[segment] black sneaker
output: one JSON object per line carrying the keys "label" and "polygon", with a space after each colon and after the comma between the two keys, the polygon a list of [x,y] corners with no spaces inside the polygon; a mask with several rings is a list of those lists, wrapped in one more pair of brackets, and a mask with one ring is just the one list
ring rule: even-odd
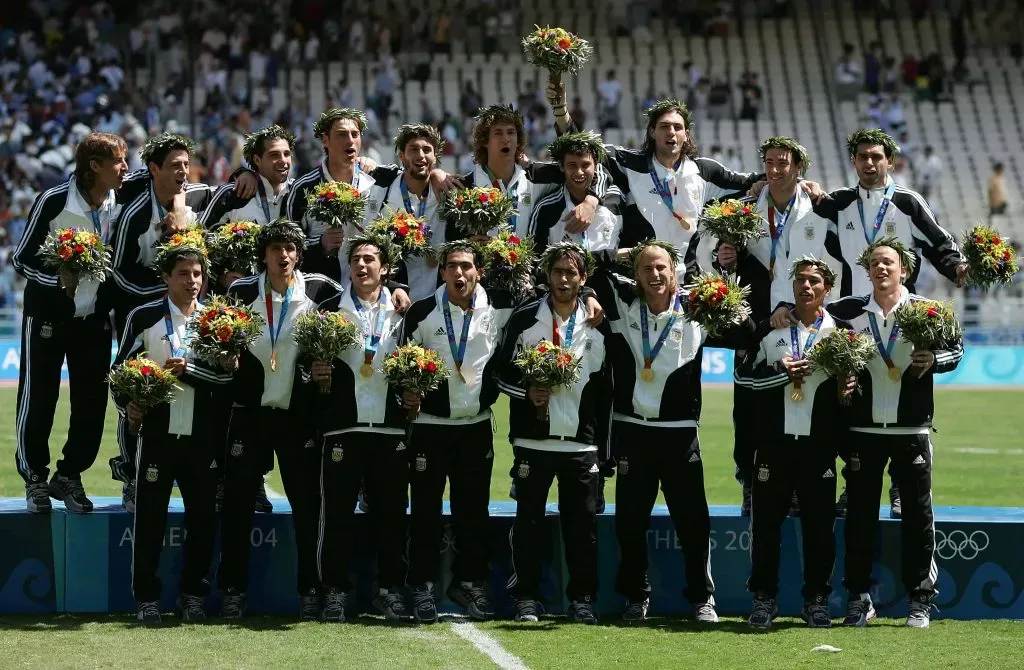
{"label": "black sneaker", "polygon": [[752,499],[752,491],[751,487],[747,485],[743,485],[741,515],[745,517],[751,517]]}
{"label": "black sneaker", "polygon": [[31,483],[26,485],[26,507],[29,512],[36,514],[49,514],[52,510],[52,505],[50,497],[49,485],[45,482],[41,482]]}
{"label": "black sneaker", "polygon": [[182,594],[178,600],[178,606],[181,613],[181,618],[184,623],[195,623],[203,621],[207,618],[204,606],[204,601],[202,597],[188,594]]}
{"label": "black sneaker", "polygon": [[413,615],[409,613],[402,595],[397,592],[380,589],[373,601],[374,605],[381,614],[383,614],[386,620],[404,623],[412,623],[414,619]]}
{"label": "black sneaker", "polygon": [[789,512],[789,516],[794,517],[800,517],[800,507],[798,497],[794,490],[791,500]]}
{"label": "black sneaker", "polygon": [[134,514],[136,509],[136,484],[134,480],[124,484],[122,488],[122,506],[129,514]]}
{"label": "black sneaker", "polygon": [[519,622],[535,622],[539,621],[539,610],[537,601],[530,599],[517,599],[515,604],[516,608],[516,612],[514,616],[514,621]]}
{"label": "black sneaker", "polygon": [[902,519],[902,510],[900,493],[898,487],[894,484],[889,488],[890,510],[890,519]]}
{"label": "black sneaker", "polygon": [[453,602],[466,610],[470,617],[479,621],[485,621],[491,619],[495,614],[485,589],[470,582],[463,582],[459,583],[453,582],[447,592],[448,598]]}
{"label": "black sneaker", "polygon": [[321,610],[320,599],[315,589],[311,589],[300,596],[300,619],[304,621],[314,621],[320,619]]}
{"label": "black sneaker", "polygon": [[840,495],[836,504],[836,509],[835,516],[838,518],[843,518],[846,516],[848,507],[848,495],[846,489],[844,488]]}
{"label": "black sneaker", "polygon": [[223,480],[219,480],[216,485],[215,500],[215,512],[222,512],[225,494],[225,484]]}
{"label": "black sneaker", "polygon": [[78,514],[92,513],[94,504],[89,500],[79,479],[74,479],[55,473],[50,482],[49,489],[51,497],[64,502],[67,511]]}
{"label": "black sneaker", "polygon": [[162,620],[158,601],[138,602],[137,616],[137,620],[144,624],[159,624]]}
{"label": "black sneaker", "polygon": [[649,607],[649,598],[645,598],[640,601],[628,603],[626,608],[623,613],[622,620],[629,623],[638,623],[646,620]]}
{"label": "black sneaker", "polygon": [[598,621],[591,602],[583,602],[573,601],[569,607],[568,616],[571,620],[577,623],[582,623],[588,625],[596,625]]}
{"label": "black sneaker", "polygon": [[930,627],[930,620],[932,605],[931,596],[915,595],[910,598],[908,616],[905,625],[909,627],[922,629]]}
{"label": "black sneaker", "polygon": [[237,592],[233,589],[229,589],[225,594],[223,598],[221,612],[221,617],[225,619],[240,619],[244,616],[246,608],[246,594]]}
{"label": "black sneaker", "polygon": [[429,624],[435,624],[438,620],[438,615],[432,584],[426,584],[414,588],[412,592],[413,612],[414,618],[418,623]]}
{"label": "black sneaker", "polygon": [[812,628],[829,628],[833,625],[829,612],[829,605],[827,597],[823,595],[817,595],[813,600],[804,602],[800,615],[803,620]]}
{"label": "black sneaker", "polygon": [[345,609],[347,605],[347,594],[336,589],[329,589],[324,598],[324,607],[322,613],[323,620],[326,622],[337,623],[345,623]]}
{"label": "black sneaker", "polygon": [[763,594],[757,594],[754,599],[752,611],[748,619],[748,623],[752,628],[765,630],[771,628],[774,620],[778,615],[779,611],[777,607],[776,599]]}
{"label": "black sneaker", "polygon": [[273,504],[269,499],[266,491],[265,482],[261,479],[258,486],[254,507],[256,512],[269,513],[273,511]]}
{"label": "black sneaker", "polygon": [[842,625],[852,627],[865,627],[869,621],[875,617],[876,613],[869,593],[862,593],[855,599],[849,600],[847,613]]}

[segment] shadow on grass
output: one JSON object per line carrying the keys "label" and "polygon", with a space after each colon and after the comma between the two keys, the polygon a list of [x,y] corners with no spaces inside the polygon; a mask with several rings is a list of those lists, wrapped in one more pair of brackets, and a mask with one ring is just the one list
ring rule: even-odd
{"label": "shadow on grass", "polygon": [[[737,635],[763,635],[785,630],[816,630],[823,631],[832,629],[812,629],[804,622],[797,620],[776,620],[771,629],[765,630],[751,628],[747,622],[739,619],[725,620],[713,624],[697,622],[691,619],[654,616],[643,622],[629,622],[616,618],[603,618],[594,628],[638,629],[659,630],[682,633],[727,633]],[[496,622],[494,627],[503,632],[514,633],[543,631],[541,632],[557,631],[563,628],[585,627],[584,625],[572,622],[561,616],[542,616],[539,623],[517,623],[509,621]],[[903,627],[903,620],[898,619],[876,620],[871,627]],[[844,628],[835,624],[834,629]]]}
{"label": "shadow on grass", "polygon": [[124,613],[120,614],[94,614],[8,615],[0,616],[0,631],[5,630],[28,632],[77,631],[88,625],[120,626],[126,628],[167,629],[181,626],[190,627],[226,627],[257,631],[287,631],[297,626],[300,622],[290,617],[254,615],[240,620],[228,620],[212,617],[201,623],[183,623],[178,615],[165,614],[159,624],[143,625],[136,620],[134,614]]}

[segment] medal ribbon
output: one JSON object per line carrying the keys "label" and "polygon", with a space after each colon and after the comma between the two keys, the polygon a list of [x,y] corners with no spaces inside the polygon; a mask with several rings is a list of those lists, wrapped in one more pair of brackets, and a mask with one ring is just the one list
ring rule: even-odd
{"label": "medal ribbon", "polygon": [[671,315],[662,331],[659,335],[653,348],[650,345],[650,341],[648,325],[648,309],[646,305],[640,309],[641,332],[642,336],[645,369],[650,369],[654,360],[660,351],[679,314],[682,310],[680,296],[677,294],[674,301],[673,310]]}
{"label": "medal ribbon", "polygon": [[[562,346],[561,341],[562,339],[560,335],[557,315],[554,308],[552,299],[549,297],[548,302],[552,317],[552,341],[555,346]],[[577,311],[575,308],[567,323],[564,349],[571,350],[572,343]]]}
{"label": "medal ribbon", "polygon": [[453,321],[451,313],[449,299],[446,291],[443,296],[443,312],[445,320],[447,337],[452,356],[455,363],[456,370],[461,377],[461,369],[464,359],[472,317],[474,312],[475,298],[475,294],[472,299],[470,307],[465,311],[462,326],[462,330],[458,344],[455,343]]}
{"label": "medal ribbon", "polygon": [[892,350],[899,335],[900,330],[898,324],[894,323],[888,339],[887,345],[883,347],[879,329],[875,315],[872,313],[868,314],[870,325],[875,342],[879,352],[885,363],[888,369],[892,369],[895,367],[891,357]]}
{"label": "medal ribbon", "polygon": [[801,360],[806,353],[811,347],[815,341],[823,320],[824,313],[820,312],[814,324],[808,330],[808,336],[801,352],[798,331],[798,326],[795,325],[790,327],[791,335],[791,347],[794,360]]}
{"label": "medal ribbon", "polygon": [[288,312],[292,298],[294,285],[294,278],[290,280],[289,285],[284,295],[276,329],[275,330],[274,321],[273,300],[272,296],[273,292],[269,276],[267,276],[264,283],[265,293],[265,299],[268,327],[268,331],[271,343],[271,349],[270,362],[272,371],[276,371],[276,343],[279,338],[280,333]]}
{"label": "medal ribbon", "polygon": [[[411,202],[410,193],[403,177],[400,181],[400,190],[406,212],[412,214],[413,210]],[[429,193],[429,183],[419,196],[419,204],[415,216],[418,218],[423,218]]]}
{"label": "medal ribbon", "polygon": [[[673,193],[669,191],[667,180],[662,180],[658,178],[653,158],[649,157],[648,161],[649,165],[649,173],[657,191],[663,202],[677,222],[682,222],[685,218],[675,211]],[[674,165],[673,171],[678,170],[682,163],[683,159],[681,158]]]}
{"label": "medal ribbon", "polygon": [[793,195],[787,204],[786,208],[780,212],[778,222],[776,222],[776,210],[769,193],[768,199],[769,203],[768,212],[768,216],[771,239],[770,261],[769,270],[774,277],[774,266],[776,262],[778,243],[782,236],[789,216],[792,210],[796,198],[796,194]]}
{"label": "medal ribbon", "polygon": [[501,180],[485,164],[484,169],[486,174],[491,183],[492,187],[503,191],[513,202],[513,213],[509,220],[509,224],[514,232],[517,226],[519,206],[518,193],[519,182],[518,181],[505,188]]}
{"label": "medal ribbon", "polygon": [[271,223],[271,218],[268,199],[263,183],[263,179],[261,177],[257,184],[258,193],[262,210],[263,210],[267,224]]}
{"label": "medal ribbon", "polygon": [[871,234],[869,235],[865,219],[863,201],[858,194],[857,205],[863,232],[866,240],[869,244],[873,243],[877,236],[892,198],[895,192],[895,183],[891,182],[886,188],[882,197],[882,201],[877,212]]}
{"label": "medal ribbon", "polygon": [[[364,330],[365,337],[364,354],[364,365],[372,365],[376,353],[382,336],[386,315],[387,298],[382,287],[378,304],[379,308],[375,327],[368,332]],[[367,324],[363,319],[363,315],[366,308],[362,306],[362,302],[354,293],[352,296],[355,307],[360,316],[360,322],[365,328]]]}
{"label": "medal ribbon", "polygon": [[164,302],[164,322],[166,331],[166,335],[172,358],[183,358],[185,355],[185,349],[175,345],[176,335],[170,311],[169,299],[165,295]]}

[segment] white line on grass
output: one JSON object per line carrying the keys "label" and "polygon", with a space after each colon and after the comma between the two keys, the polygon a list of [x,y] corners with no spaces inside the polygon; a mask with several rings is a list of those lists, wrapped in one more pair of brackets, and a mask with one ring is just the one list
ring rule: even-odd
{"label": "white line on grass", "polygon": [[479,629],[473,623],[454,621],[451,628],[455,634],[472,644],[476,649],[490,658],[501,670],[529,670],[525,663],[519,658],[506,650],[496,638]]}
{"label": "white line on grass", "polygon": [[994,455],[1001,454],[1015,456],[1019,456],[1024,455],[1024,449],[1005,449],[987,448],[963,447],[953,449],[957,453],[983,455]]}

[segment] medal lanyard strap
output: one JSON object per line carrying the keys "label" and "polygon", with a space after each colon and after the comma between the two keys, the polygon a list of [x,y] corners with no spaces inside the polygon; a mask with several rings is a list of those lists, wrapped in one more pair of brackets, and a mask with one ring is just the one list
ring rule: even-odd
{"label": "medal lanyard strap", "polygon": [[[378,349],[382,334],[386,317],[386,312],[387,298],[382,287],[378,304],[378,312],[375,327],[368,331],[364,330],[365,339],[364,352],[364,364],[371,364]],[[360,316],[360,321],[365,330],[367,324],[364,319],[364,314],[366,309],[357,295],[353,294],[352,296],[355,307]]]}
{"label": "medal lanyard strap", "polygon": [[461,373],[461,368],[464,360],[470,327],[475,305],[475,293],[472,299],[470,307],[465,311],[463,319],[461,335],[457,345],[454,338],[454,329],[449,300],[447,293],[445,291],[442,301],[447,336],[451,352],[457,372]]}
{"label": "medal lanyard strap", "polygon": [[[808,336],[804,344],[802,353],[800,347],[798,326],[795,325],[790,327],[791,335],[791,347],[794,360],[801,360],[814,343],[822,323],[823,322],[824,312],[820,312],[817,318],[813,324],[808,330]],[[793,315],[794,319],[796,318],[794,310]]]}
{"label": "medal lanyard strap", "polygon": [[869,244],[873,243],[877,236],[892,198],[895,192],[895,183],[891,182],[885,189],[874,223],[871,233],[869,234],[866,224],[863,201],[860,196],[858,187],[858,194],[857,205],[863,232],[866,240]]}
{"label": "medal lanyard strap", "polygon": [[257,184],[258,193],[262,210],[265,216],[267,224],[271,223],[271,218],[268,199],[263,182],[262,176]]}
{"label": "medal lanyard strap", "polygon": [[106,244],[108,240],[107,232],[102,229],[100,210],[97,208],[90,208],[90,216],[96,233],[102,240]]}
{"label": "medal lanyard strap", "polygon": [[771,239],[770,262],[769,270],[773,271],[776,260],[778,244],[781,239],[796,198],[796,193],[792,196],[784,210],[780,211],[776,221],[776,210],[769,193],[768,200],[769,201],[768,214],[769,226]]}
{"label": "medal lanyard strap", "polygon": [[899,336],[900,330],[898,323],[894,323],[888,339],[887,344],[883,346],[879,328],[876,317],[873,313],[868,313],[869,322],[877,348],[887,367],[891,369],[894,365],[891,355],[896,341]]}
{"label": "medal lanyard strap", "polygon": [[565,349],[571,350],[576,319],[577,309],[574,308],[566,327],[565,345],[561,344],[562,339],[559,332],[558,317],[553,305],[553,301],[549,296],[548,303],[552,318],[552,341],[555,346],[564,346]]}
{"label": "medal lanyard strap", "polygon": [[[656,189],[663,202],[674,218],[678,221],[682,221],[683,217],[675,211],[673,194],[669,189],[667,179],[663,180],[658,177],[653,157],[648,157],[649,169],[649,173]],[[673,173],[680,168],[683,160],[681,157],[675,164],[673,168]]]}
{"label": "medal lanyard strap", "polygon": [[644,359],[644,368],[650,369],[654,360],[657,356],[661,349],[678,316],[681,312],[681,305],[680,296],[677,294],[674,301],[673,310],[665,326],[659,335],[653,348],[651,348],[648,324],[648,308],[646,304],[640,310],[641,329]]}
{"label": "medal lanyard strap", "polygon": [[[413,214],[413,209],[409,189],[403,177],[400,181],[400,190],[406,212]],[[419,196],[419,201],[415,216],[418,218],[423,218],[429,194],[429,183]]]}
{"label": "medal lanyard strap", "polygon": [[166,335],[172,359],[186,356],[183,348],[176,346],[175,342],[177,339],[171,315],[169,299],[165,295],[164,302],[164,320]]}
{"label": "medal lanyard strap", "polygon": [[[513,203],[513,213],[509,220],[509,224],[514,231],[517,226],[519,205],[518,196],[519,181],[515,181],[506,188],[503,183],[489,167],[485,165],[484,170],[493,188],[503,191]],[[513,171],[513,180],[516,175]]]}
{"label": "medal lanyard strap", "polygon": [[289,285],[284,295],[283,300],[277,322],[276,330],[274,324],[275,320],[273,306],[273,291],[270,280],[269,275],[265,278],[265,297],[268,326],[268,331],[271,343],[271,364],[272,370],[276,370],[276,345],[283,325],[286,319],[293,293],[294,283],[294,277],[290,280]]}

